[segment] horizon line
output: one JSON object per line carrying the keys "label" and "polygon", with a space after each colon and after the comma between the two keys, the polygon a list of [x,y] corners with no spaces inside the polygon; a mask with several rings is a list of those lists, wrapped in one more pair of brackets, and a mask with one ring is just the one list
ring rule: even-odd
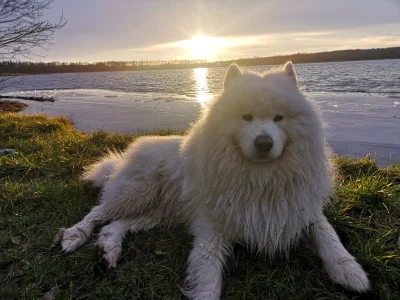
{"label": "horizon line", "polygon": [[213,61],[205,59],[178,59],[180,58],[172,59],[165,59],[143,60],[102,60],[90,62],[86,61],[65,61],[55,60],[51,61],[29,60],[3,60],[2,62],[19,62],[42,63],[66,63],[71,64],[77,63],[92,64],[108,62],[155,62],[159,61],[164,62],[180,62],[191,61],[197,63],[210,63],[208,64],[216,63],[233,62],[243,60],[248,60],[257,58],[262,59],[282,57],[288,57],[296,55],[313,55],[325,53],[341,52],[346,51],[357,51],[380,50],[384,50],[389,49],[400,48],[400,44],[399,46],[395,46],[378,48],[357,48],[343,49],[331,50],[315,52],[300,52],[289,54],[280,54],[269,56],[260,56],[244,57],[232,59],[222,60],[213,60]]}

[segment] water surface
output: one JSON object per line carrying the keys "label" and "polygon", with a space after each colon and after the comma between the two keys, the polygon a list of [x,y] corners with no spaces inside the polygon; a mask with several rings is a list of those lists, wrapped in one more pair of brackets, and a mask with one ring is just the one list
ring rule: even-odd
{"label": "water surface", "polygon": [[[22,93],[58,97],[81,97],[97,95],[110,98],[128,94],[132,94],[134,99],[147,100],[158,100],[173,101],[178,100],[197,101],[202,104],[221,92],[223,79],[227,68],[204,68],[190,69],[113,72],[74,73],[20,76],[21,84],[8,89],[2,92]],[[362,94],[400,98],[400,59],[398,60],[386,60],[326,63],[299,64],[295,66],[301,86],[306,93],[315,94]],[[278,66],[255,66],[248,69],[262,72]]]}

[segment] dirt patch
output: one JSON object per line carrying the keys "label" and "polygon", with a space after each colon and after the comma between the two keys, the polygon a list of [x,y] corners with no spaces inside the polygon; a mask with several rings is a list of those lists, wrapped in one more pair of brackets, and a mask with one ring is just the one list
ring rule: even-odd
{"label": "dirt patch", "polygon": [[19,112],[25,109],[28,105],[24,103],[17,101],[0,101],[0,113],[13,112]]}

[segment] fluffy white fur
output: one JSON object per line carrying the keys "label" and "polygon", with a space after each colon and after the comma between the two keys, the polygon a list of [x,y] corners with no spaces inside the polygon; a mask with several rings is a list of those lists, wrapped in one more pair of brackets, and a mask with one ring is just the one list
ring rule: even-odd
{"label": "fluffy white fur", "polygon": [[[186,136],[152,137],[143,137],[133,143],[120,155],[110,154],[87,169],[83,178],[103,187],[99,203],[82,221],[70,228],[61,230],[55,238],[65,252],[73,252],[90,237],[95,225],[110,221],[109,225],[102,228],[98,242],[110,267],[114,268],[121,253],[121,244],[127,231],[135,232],[161,224],[170,225],[180,222],[186,223],[194,236],[194,246],[189,258],[186,295],[192,299],[219,299],[221,291],[223,267],[235,243],[241,242],[272,255],[278,252],[287,252],[303,233],[309,235],[331,279],[349,289],[361,292],[369,290],[369,282],[363,269],[345,249],[323,213],[323,205],[330,198],[333,172],[324,138],[323,125],[312,103],[299,90],[293,64],[287,63],[282,69],[269,72],[261,75],[249,72],[244,73],[235,65],[230,66],[224,82],[224,92],[204,110],[201,117],[192,127]],[[260,151],[254,143],[259,136],[266,136],[274,142],[270,151]]]}

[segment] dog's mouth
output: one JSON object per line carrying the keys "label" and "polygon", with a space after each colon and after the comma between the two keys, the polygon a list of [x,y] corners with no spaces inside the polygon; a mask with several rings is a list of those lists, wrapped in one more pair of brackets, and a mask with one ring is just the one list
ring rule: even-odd
{"label": "dog's mouth", "polygon": [[250,159],[256,162],[270,162],[278,159],[281,158],[286,150],[286,144],[285,146],[279,154],[280,155],[275,156],[271,155],[271,152],[266,153],[258,152]]}
{"label": "dog's mouth", "polygon": [[253,159],[251,159],[257,162],[267,162],[277,159],[276,157],[272,157],[268,154],[262,153],[257,153]]}
{"label": "dog's mouth", "polygon": [[253,163],[266,163],[271,162],[277,159],[279,157],[274,157],[267,153],[256,153],[252,155],[246,155],[242,150],[241,152],[242,156],[244,159]]}
{"label": "dog's mouth", "polygon": [[274,158],[271,158],[268,154],[260,153],[256,155],[256,159],[259,160],[269,160]]}

